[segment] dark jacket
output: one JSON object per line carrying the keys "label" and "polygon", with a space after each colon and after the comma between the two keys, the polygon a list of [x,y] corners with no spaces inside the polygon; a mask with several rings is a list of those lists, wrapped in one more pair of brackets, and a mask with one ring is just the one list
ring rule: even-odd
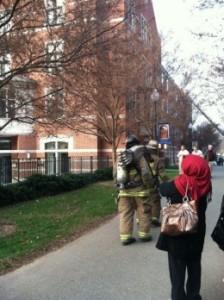
{"label": "dark jacket", "polygon": [[206,154],[205,153],[205,157],[209,162],[212,161],[216,161],[217,157],[216,158],[216,153],[212,150],[208,150]]}
{"label": "dark jacket", "polygon": [[214,229],[211,235],[211,236],[215,243],[216,242],[220,249],[222,249],[224,252],[224,195],[223,195],[221,207],[220,214]]}
{"label": "dark jacket", "polygon": [[221,211],[219,212],[224,212],[224,196],[223,194],[221,206]]}
{"label": "dark jacket", "polygon": [[[198,259],[201,255],[203,249],[205,233],[206,228],[205,217],[205,213],[207,205],[207,196],[205,195],[198,200],[198,213],[199,219],[197,231],[196,233],[174,237],[169,236],[161,233],[157,242],[156,247],[161,250],[166,251],[177,258],[186,259]],[[178,203],[182,202],[182,197],[176,188],[173,181],[169,182],[165,182],[160,185],[160,191],[161,195],[166,197],[170,199],[172,203]]]}

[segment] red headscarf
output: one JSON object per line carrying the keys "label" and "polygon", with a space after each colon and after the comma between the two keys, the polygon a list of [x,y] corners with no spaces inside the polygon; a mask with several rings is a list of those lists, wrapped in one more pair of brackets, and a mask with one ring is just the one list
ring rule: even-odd
{"label": "red headscarf", "polygon": [[177,189],[183,197],[185,195],[187,186],[188,184],[188,193],[192,198],[192,200],[198,200],[202,196],[206,195],[212,190],[211,179],[211,174],[209,166],[207,161],[199,156],[195,155],[188,155],[183,160],[182,164],[182,168],[183,174],[182,174],[175,178],[174,182]]}

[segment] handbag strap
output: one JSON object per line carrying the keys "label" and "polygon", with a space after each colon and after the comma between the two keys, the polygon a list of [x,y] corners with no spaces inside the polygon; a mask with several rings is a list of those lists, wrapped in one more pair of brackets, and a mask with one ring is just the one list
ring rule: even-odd
{"label": "handbag strap", "polygon": [[189,198],[188,192],[189,188],[189,184],[187,180],[187,186],[186,187],[185,194],[182,199],[183,204],[185,202],[189,202],[190,201]]}

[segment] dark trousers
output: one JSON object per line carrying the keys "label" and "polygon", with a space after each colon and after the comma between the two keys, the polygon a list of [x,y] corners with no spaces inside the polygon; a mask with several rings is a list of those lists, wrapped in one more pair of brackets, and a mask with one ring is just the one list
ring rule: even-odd
{"label": "dark trousers", "polygon": [[[168,253],[169,268],[171,283],[172,286],[171,295],[172,300],[202,300],[202,299],[199,293],[201,284],[201,258],[194,260],[185,260],[177,258]],[[185,289],[185,284],[186,270],[188,274],[186,285]]]}

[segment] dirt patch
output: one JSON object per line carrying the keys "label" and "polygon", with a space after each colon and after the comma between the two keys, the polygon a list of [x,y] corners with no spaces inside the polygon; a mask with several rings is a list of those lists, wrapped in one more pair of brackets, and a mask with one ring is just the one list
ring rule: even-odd
{"label": "dirt patch", "polygon": [[0,223],[0,237],[3,237],[8,236],[14,233],[15,233],[16,229],[16,225],[14,224]]}

